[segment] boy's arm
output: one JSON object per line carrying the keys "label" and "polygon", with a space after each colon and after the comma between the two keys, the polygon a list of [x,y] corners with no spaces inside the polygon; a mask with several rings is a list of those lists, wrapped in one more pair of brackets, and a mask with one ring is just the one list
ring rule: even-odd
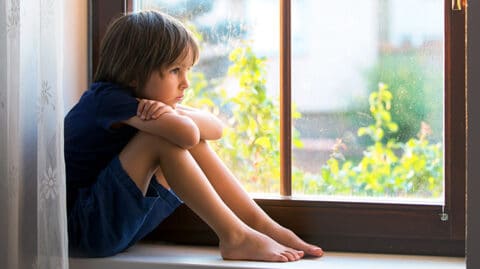
{"label": "boy's arm", "polygon": [[181,105],[177,105],[175,110],[180,114],[188,117],[194,121],[200,131],[200,138],[204,140],[216,140],[222,138],[223,128],[223,123],[216,117],[210,113],[204,111]]}
{"label": "boy's arm", "polygon": [[172,109],[172,111],[164,113],[156,119],[150,120],[143,120],[137,116],[132,117],[123,122],[142,131],[159,136],[182,148],[187,149],[191,148],[200,142],[200,131],[196,124],[193,120],[186,116],[181,115]]}

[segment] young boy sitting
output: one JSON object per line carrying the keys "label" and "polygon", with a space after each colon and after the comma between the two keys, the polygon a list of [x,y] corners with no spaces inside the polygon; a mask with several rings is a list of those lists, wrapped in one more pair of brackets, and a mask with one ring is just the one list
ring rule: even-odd
{"label": "young boy sitting", "polygon": [[205,141],[219,139],[222,134],[222,123],[209,113],[179,105],[189,85],[186,75],[199,58],[198,45],[190,32],[177,20],[165,14],[153,10],[121,16],[110,25],[101,44],[99,61],[93,84],[65,117],[65,155],[67,176],[68,224],[70,254],[76,256],[98,257],[113,255],[124,250],[148,234],[183,202],[197,214],[212,228],[219,238],[221,255],[225,259],[287,262],[299,260],[305,255],[322,256],[323,252],[319,247],[305,243],[292,232],[272,220],[247,194],[234,176]]}

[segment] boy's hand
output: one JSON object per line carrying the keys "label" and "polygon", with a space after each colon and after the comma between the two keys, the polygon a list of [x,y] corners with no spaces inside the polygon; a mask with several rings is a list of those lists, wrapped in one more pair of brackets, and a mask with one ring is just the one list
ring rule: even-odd
{"label": "boy's hand", "polygon": [[163,103],[159,101],[145,99],[141,99],[137,98],[139,102],[139,104],[137,110],[137,115],[140,119],[145,120],[153,120],[157,119],[162,115],[166,113],[174,112],[173,108],[170,106]]}

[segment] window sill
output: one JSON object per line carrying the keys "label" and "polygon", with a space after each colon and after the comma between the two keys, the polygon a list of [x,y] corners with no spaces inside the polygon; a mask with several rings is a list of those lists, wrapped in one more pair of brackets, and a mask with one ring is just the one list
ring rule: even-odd
{"label": "window sill", "polygon": [[146,269],[153,268],[157,269],[186,268],[227,268],[231,269],[236,268],[301,268],[305,269],[316,268],[328,268],[345,269],[349,268],[362,269],[377,269],[381,268],[398,269],[403,268],[430,269],[466,269],[465,258],[429,256],[399,255],[372,254],[356,253],[334,252],[329,252],[322,258],[306,258],[296,262],[288,263],[273,263],[257,262],[235,261],[226,261],[222,260],[217,247],[174,245],[148,244],[142,243],[131,248],[125,252],[115,256],[106,258],[87,259],[73,258],[70,259],[70,269],[106,269],[110,268],[121,269],[125,268],[134,269]]}

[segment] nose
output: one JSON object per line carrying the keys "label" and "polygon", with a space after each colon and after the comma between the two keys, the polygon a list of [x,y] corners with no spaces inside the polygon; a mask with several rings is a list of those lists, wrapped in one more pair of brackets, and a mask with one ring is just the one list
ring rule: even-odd
{"label": "nose", "polygon": [[186,90],[190,86],[188,78],[186,72],[182,77],[181,85],[181,89],[184,90]]}

